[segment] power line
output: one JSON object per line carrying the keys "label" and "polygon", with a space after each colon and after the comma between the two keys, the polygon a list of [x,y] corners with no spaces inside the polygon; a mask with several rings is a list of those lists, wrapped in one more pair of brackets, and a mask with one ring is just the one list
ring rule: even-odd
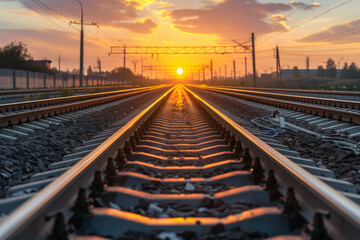
{"label": "power line", "polygon": [[78,17],[76,13],[75,13],[70,9],[64,5],[59,1],[58,0],[54,0],[55,2],[59,4],[59,5],[65,9],[75,17]]}
{"label": "power line", "polygon": [[[70,21],[63,16],[48,6],[40,0],[33,0],[34,3],[43,9],[51,15],[60,20],[64,19],[66,23]],[[79,30],[73,26],[70,25],[70,27],[74,28],[75,30]],[[60,15],[60,19],[59,17]]]}
{"label": "power line", "polygon": [[[354,1],[352,0],[348,0],[345,2],[342,1],[340,4],[334,6],[334,7],[329,8],[325,11],[307,20],[297,24],[297,25],[291,27],[291,29],[294,29],[304,25],[324,15],[329,12],[334,10],[348,3]],[[264,40],[258,43],[262,43],[279,36],[285,33],[289,32],[287,28],[286,30],[281,31],[276,34],[275,34],[271,36],[267,39]],[[288,18],[289,16],[290,15],[285,16]]]}
{"label": "power line", "polygon": [[67,32],[71,33],[73,32],[71,32],[60,25],[56,23],[56,22],[45,16],[40,12],[32,7],[26,3],[24,1],[20,0],[21,3],[25,5],[25,6],[29,8],[38,14],[42,17],[54,24],[60,28]]}

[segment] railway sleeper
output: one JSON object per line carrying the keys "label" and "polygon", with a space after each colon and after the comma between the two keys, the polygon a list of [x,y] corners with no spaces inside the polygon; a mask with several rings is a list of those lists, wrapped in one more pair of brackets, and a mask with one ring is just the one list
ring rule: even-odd
{"label": "railway sleeper", "polygon": [[[107,238],[117,238],[138,232],[148,234],[155,231],[170,232],[191,232],[194,240],[198,234],[223,236],[232,231],[241,234],[248,231],[254,236],[265,238],[286,235],[297,235],[304,222],[298,212],[299,208],[293,189],[289,189],[283,204],[279,209],[280,194],[274,172],[270,170],[265,180],[260,158],[252,159],[249,149],[243,148],[241,143],[224,127],[219,124],[213,124],[217,132],[200,134],[196,132],[191,133],[181,129],[168,131],[175,125],[180,126],[193,121],[167,121],[163,117],[162,130],[156,130],[146,123],[147,130],[137,143],[132,135],[115,159],[120,164],[116,165],[113,158],[109,158],[105,173],[105,184],[101,179],[100,171],[96,172],[89,200],[84,195],[84,190],[80,190],[75,206],[75,215],[69,220],[77,225],[77,233]],[[182,92],[175,98],[176,106],[170,116],[182,119],[187,115],[181,110],[186,108],[188,113],[196,109]],[[158,115],[165,114],[165,107]],[[91,202],[95,207],[87,208]],[[213,176],[208,175],[209,171],[213,171]],[[187,174],[195,174],[190,176],[183,177]]]}

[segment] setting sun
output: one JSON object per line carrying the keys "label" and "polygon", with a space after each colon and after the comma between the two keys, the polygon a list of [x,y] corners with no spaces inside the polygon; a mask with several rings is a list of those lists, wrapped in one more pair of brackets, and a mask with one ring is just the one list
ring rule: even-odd
{"label": "setting sun", "polygon": [[184,74],[183,73],[183,69],[182,68],[178,68],[177,70],[177,74],[180,75]]}

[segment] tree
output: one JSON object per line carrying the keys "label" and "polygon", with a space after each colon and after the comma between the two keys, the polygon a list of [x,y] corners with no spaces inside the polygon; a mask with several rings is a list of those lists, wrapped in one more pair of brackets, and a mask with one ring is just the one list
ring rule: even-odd
{"label": "tree", "polygon": [[28,53],[27,46],[21,42],[11,42],[10,44],[6,45],[2,48],[0,48],[0,68],[4,68],[27,69],[29,66],[28,61],[33,60],[32,56]]}
{"label": "tree", "polygon": [[348,63],[346,62],[344,64],[343,70],[342,68],[340,75],[340,78],[348,78]]}
{"label": "tree", "polygon": [[323,66],[321,65],[319,65],[317,69],[317,76],[322,78],[325,77],[325,70]]}
{"label": "tree", "polygon": [[336,78],[337,74],[337,71],[335,63],[333,59],[329,58],[327,62],[326,67],[325,76],[329,78]]}
{"label": "tree", "polygon": [[355,63],[353,62],[352,62],[349,67],[348,70],[347,78],[355,79],[359,77],[358,69]]}
{"label": "tree", "polygon": [[[135,76],[132,71],[128,68],[125,68],[125,80],[127,84],[135,82]],[[122,67],[118,67],[120,68],[116,68],[111,71],[111,74],[122,82],[123,78],[124,71],[123,73],[124,68]]]}
{"label": "tree", "polygon": [[298,68],[299,67],[295,66],[293,68],[292,74],[292,78],[295,79],[299,78],[300,77],[300,73]]}
{"label": "tree", "polygon": [[87,70],[87,75],[89,76],[93,74],[93,71],[91,66],[90,64]]}

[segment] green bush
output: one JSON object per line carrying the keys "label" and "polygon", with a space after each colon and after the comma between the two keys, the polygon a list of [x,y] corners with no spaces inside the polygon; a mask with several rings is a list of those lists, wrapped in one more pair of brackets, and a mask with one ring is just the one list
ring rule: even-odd
{"label": "green bush", "polygon": [[62,88],[61,91],[61,97],[65,97],[72,96],[72,92],[67,88]]}

